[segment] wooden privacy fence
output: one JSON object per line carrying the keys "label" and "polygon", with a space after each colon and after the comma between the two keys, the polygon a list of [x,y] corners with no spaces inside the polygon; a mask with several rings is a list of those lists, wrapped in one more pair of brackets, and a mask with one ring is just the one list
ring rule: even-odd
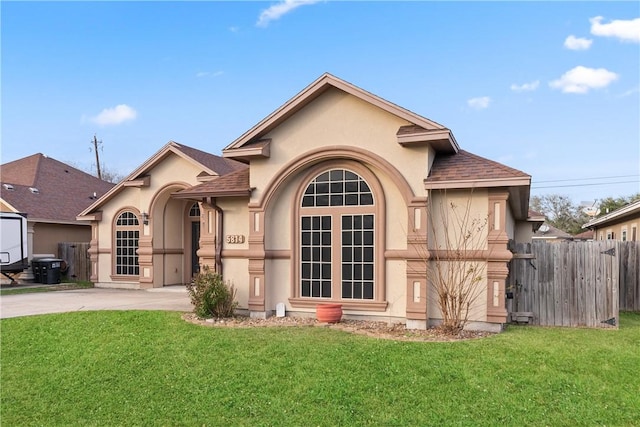
{"label": "wooden privacy fence", "polygon": [[63,242],[58,244],[58,257],[66,262],[67,266],[67,270],[64,274],[70,281],[89,281],[91,270],[91,266],[88,251],[90,246],[89,243],[79,242]]}
{"label": "wooden privacy fence", "polygon": [[612,327],[618,324],[619,309],[626,310],[640,310],[640,281],[638,268],[640,242],[599,241],[587,242],[572,242],[550,243],[537,241],[529,244],[516,244],[514,250],[514,258],[511,262],[508,283],[508,295],[514,298],[507,302],[512,319],[519,320],[527,319],[530,323],[538,325],[561,326]]}

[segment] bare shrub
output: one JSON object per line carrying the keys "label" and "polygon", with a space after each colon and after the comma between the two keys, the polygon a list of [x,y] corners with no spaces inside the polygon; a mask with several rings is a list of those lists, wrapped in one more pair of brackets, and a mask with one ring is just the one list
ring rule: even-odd
{"label": "bare shrub", "polygon": [[463,203],[457,203],[448,199],[446,192],[440,192],[441,198],[435,203],[431,194],[429,198],[429,215],[432,231],[430,248],[427,269],[428,281],[437,298],[437,303],[442,316],[442,328],[449,334],[459,334],[468,322],[471,311],[478,299],[482,295],[485,272],[487,267],[488,255],[486,248],[488,217],[474,215],[472,208],[472,193]]}
{"label": "bare shrub", "polygon": [[201,318],[219,318],[232,317],[238,304],[236,300],[236,290],[232,284],[228,282],[224,282],[222,276],[215,272],[211,271],[209,267],[205,266],[196,276],[192,282],[186,285],[191,301],[194,306],[194,313]]}

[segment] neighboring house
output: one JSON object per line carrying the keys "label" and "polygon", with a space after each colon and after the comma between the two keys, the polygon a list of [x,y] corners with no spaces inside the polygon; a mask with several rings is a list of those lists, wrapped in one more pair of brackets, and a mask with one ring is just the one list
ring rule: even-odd
{"label": "neighboring house", "polygon": [[577,234],[573,236],[574,241],[593,241],[594,239],[594,234],[593,230],[588,230],[581,233]]}
{"label": "neighboring house", "polygon": [[635,241],[639,240],[638,231],[640,224],[640,200],[638,200],[592,220],[582,226],[582,228],[592,230],[594,234],[594,240],[608,240]]}
{"label": "neighboring house", "polygon": [[545,222],[537,230],[532,237],[532,240],[541,240],[549,242],[555,242],[572,241],[574,237],[570,234],[559,229]]}
{"label": "neighboring house", "polygon": [[32,258],[34,254],[58,254],[58,242],[89,242],[91,238],[91,224],[87,221],[79,221],[76,216],[112,188],[114,184],[101,180],[96,177],[74,168],[66,164],[39,153],[0,165],[0,179],[2,184],[0,196],[0,209],[4,212],[18,212],[27,214],[29,257]]}
{"label": "neighboring house", "polygon": [[404,322],[411,328],[423,328],[439,319],[439,310],[426,278],[430,251],[445,258],[451,254],[435,247],[435,237],[444,235],[440,214],[430,214],[428,204],[448,206],[452,203],[470,207],[469,215],[488,221],[488,229],[480,231],[481,245],[463,253],[471,260],[480,255],[486,269],[480,284],[482,292],[471,317],[475,328],[496,329],[506,322],[505,283],[512,254],[507,248],[510,241],[530,241],[536,222],[529,218],[530,175],[460,149],[450,129],[389,102],[329,74],[325,74],[226,147],[221,158],[171,141],[112,190],[78,215],[93,224],[91,256],[95,286],[146,288],[187,283],[202,265],[210,266],[236,285],[239,307],[254,317],[269,317],[280,302],[291,315],[310,315],[319,302],[340,302],[346,316]]}

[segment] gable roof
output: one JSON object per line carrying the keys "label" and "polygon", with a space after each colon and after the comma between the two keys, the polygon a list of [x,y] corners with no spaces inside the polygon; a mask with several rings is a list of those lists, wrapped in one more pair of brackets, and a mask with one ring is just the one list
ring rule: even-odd
{"label": "gable roof", "polygon": [[[459,148],[457,143],[450,130],[435,122],[392,103],[328,73],[325,73],[316,80],[280,107],[223,149],[223,157],[242,157],[248,150],[250,145],[259,141],[265,135],[331,88],[336,88],[386,111],[413,124],[405,126],[398,130],[398,142],[402,144],[418,141],[431,143],[437,151],[450,152],[456,152]],[[256,155],[256,150],[251,150],[249,155]]]}
{"label": "gable roof", "polygon": [[528,209],[529,201],[531,176],[521,171],[460,149],[458,152],[453,154],[437,153],[428,176],[424,181],[425,189],[433,190],[469,188],[490,188],[501,187],[508,188],[510,195],[509,199],[516,219],[524,220],[530,217],[530,213]]}
{"label": "gable roof", "polygon": [[493,186],[520,185],[528,184],[530,180],[530,175],[518,170],[474,154],[464,150],[460,150],[456,154],[437,154],[435,158],[429,174],[425,181],[432,188],[438,188],[439,184],[454,184],[459,188],[465,184],[479,187],[483,187],[488,185]]}
{"label": "gable roof", "polygon": [[204,183],[177,192],[171,195],[178,198],[199,199],[207,197],[230,197],[249,196],[251,192],[249,168],[247,165],[245,168],[232,172],[228,174]]}
{"label": "gable roof", "polygon": [[39,153],[21,159],[4,164],[0,168],[0,175],[3,186],[1,196],[3,201],[19,212],[26,213],[30,221],[77,224],[76,216],[96,200],[113,188],[113,184]]}
{"label": "gable roof", "polygon": [[536,231],[532,237],[532,239],[541,240],[574,240],[572,235],[549,224],[544,223],[545,227],[541,227]]}
{"label": "gable roof", "polygon": [[86,216],[97,210],[101,206],[118,194],[126,187],[144,185],[149,178],[148,173],[156,166],[170,155],[176,155],[202,169],[199,179],[206,180],[213,179],[246,168],[246,164],[230,159],[226,159],[170,140],[169,142],[106,194],[79,214],[78,216]]}
{"label": "gable roof", "polygon": [[623,221],[634,216],[640,218],[640,200],[637,200],[619,208],[609,213],[598,218],[593,219],[582,226],[583,229],[588,228],[599,227],[617,223],[615,222]]}
{"label": "gable roof", "polygon": [[593,240],[595,236],[595,234],[593,230],[588,230],[581,233],[574,235],[574,240]]}

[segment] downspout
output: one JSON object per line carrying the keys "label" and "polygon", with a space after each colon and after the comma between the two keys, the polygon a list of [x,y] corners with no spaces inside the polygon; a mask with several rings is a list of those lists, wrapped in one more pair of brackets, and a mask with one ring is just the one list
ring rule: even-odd
{"label": "downspout", "polygon": [[216,224],[217,228],[215,244],[215,262],[216,272],[222,276],[222,257],[221,259],[222,252],[223,230],[223,211],[216,203],[216,198],[210,198],[210,204],[216,212]]}

